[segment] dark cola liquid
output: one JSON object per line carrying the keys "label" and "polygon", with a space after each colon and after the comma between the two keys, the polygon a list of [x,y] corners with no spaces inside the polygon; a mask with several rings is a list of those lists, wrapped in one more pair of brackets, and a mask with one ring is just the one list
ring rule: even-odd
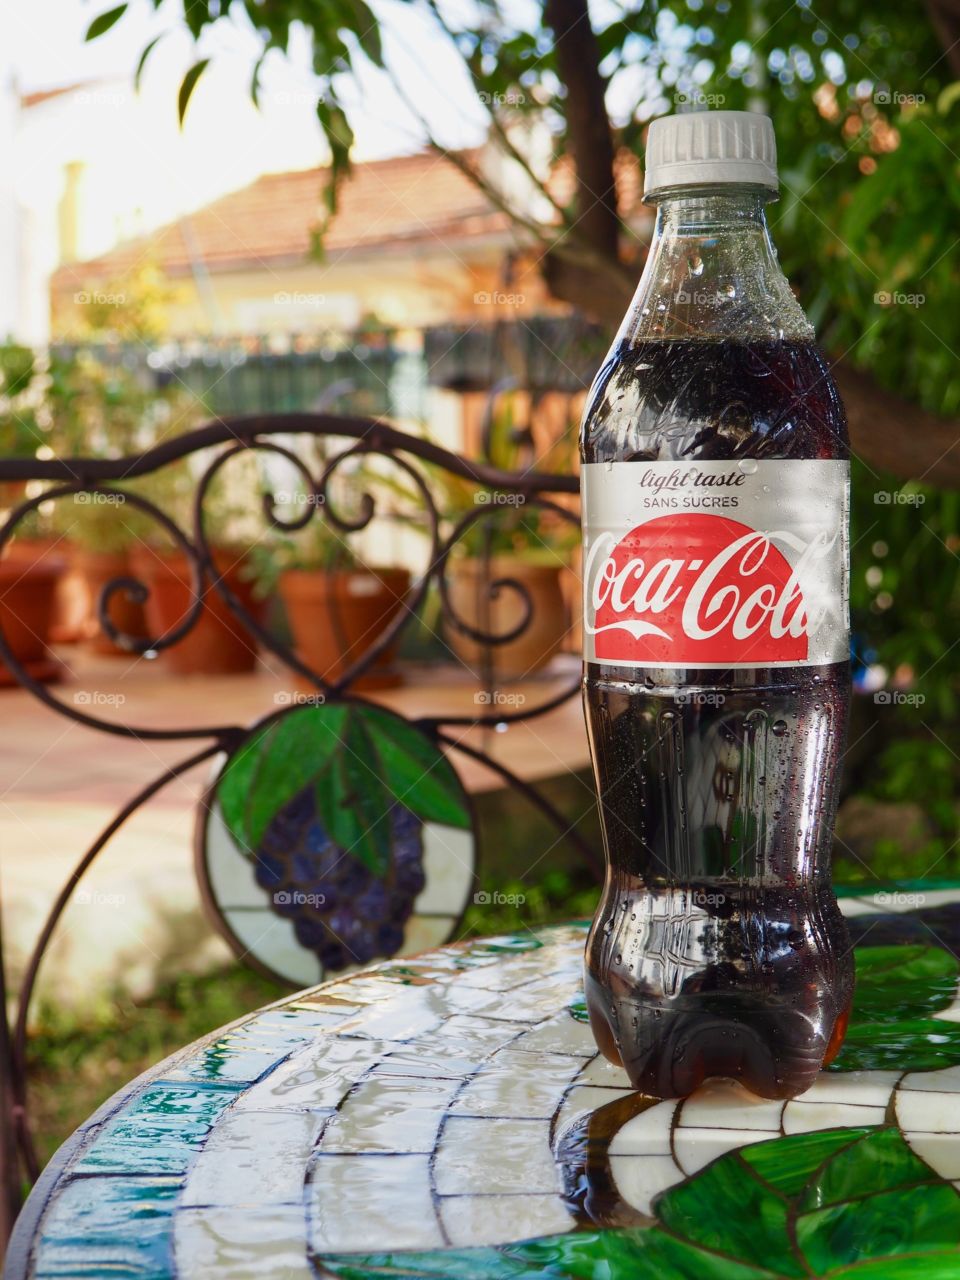
{"label": "dark cola liquid", "polygon": [[[621,667],[590,663],[585,667],[584,700],[600,803],[609,872],[586,952],[586,994],[594,1034],[605,1056],[625,1067],[635,1088],[659,1097],[685,1096],[709,1076],[735,1077],[760,1096],[780,1098],[803,1093],[841,1045],[852,993],[853,967],[847,932],[830,885],[830,849],[849,700],[849,665],[711,670]],[[844,412],[821,353],[811,343],[741,343],[700,339],[643,343],[615,352],[595,382],[583,428],[583,458],[588,462],[848,457]]]}

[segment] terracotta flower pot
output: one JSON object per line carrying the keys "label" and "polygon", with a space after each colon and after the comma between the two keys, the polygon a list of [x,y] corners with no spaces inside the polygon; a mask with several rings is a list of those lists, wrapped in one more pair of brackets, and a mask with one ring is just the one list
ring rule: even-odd
{"label": "terracotta flower pot", "polygon": [[[410,585],[410,573],[401,569],[371,569],[330,573],[314,570],[287,570],[280,574],[278,588],[292,634],[296,652],[311,668],[327,679],[337,679],[366,652],[402,607]],[[401,676],[392,667],[396,645],[391,645],[353,687],[368,689],[390,687],[401,682]]]}
{"label": "terracotta flower pot", "polygon": [[532,612],[528,625],[516,638],[505,643],[486,646],[463,634],[448,622],[446,629],[447,639],[457,656],[478,675],[483,674],[487,662],[497,679],[519,679],[541,669],[562,648],[566,629],[566,612],[561,584],[562,566],[528,564],[511,556],[493,556],[488,563],[480,559],[464,559],[451,564],[449,571],[449,596],[454,612],[462,621],[480,631],[499,636],[515,628],[525,616],[526,602],[516,589],[504,585],[493,598],[489,595],[488,584],[498,579],[510,579],[520,583],[529,596]]}
{"label": "terracotta flower pot", "polygon": [[[209,587],[200,617],[184,637],[171,647],[162,651],[162,661],[177,674],[227,674],[253,671],[257,660],[257,640],[234,614],[214,588]],[[150,638],[159,638],[175,629],[186,619],[193,601],[193,580],[191,566],[186,556],[179,552],[163,552],[145,546],[137,550],[133,558],[134,574],[148,585],[149,594],[145,604],[147,628]],[[243,561],[231,552],[214,552],[214,563],[230,590],[255,620],[259,618],[260,606],[253,596],[252,583],[243,577]]]}
{"label": "terracotta flower pot", "polygon": [[[48,548],[37,549],[16,542],[9,553],[0,563],[0,624],[14,655],[33,677],[47,681],[59,678],[61,667],[48,649],[50,630],[54,618],[56,585],[67,567],[65,558],[53,554]],[[16,684],[15,676],[0,661],[0,687]]]}
{"label": "terracotta flower pot", "polygon": [[[101,552],[77,547],[74,552],[74,564],[84,580],[88,597],[88,612],[83,634],[97,652],[108,654],[127,654],[127,650],[116,644],[101,628],[98,613],[98,604],[102,590],[112,580],[122,577],[136,577],[132,570],[131,557],[128,552]],[[126,635],[145,638],[148,634],[143,606],[128,598],[126,592],[118,590],[111,597],[109,609],[110,621],[117,630]]]}

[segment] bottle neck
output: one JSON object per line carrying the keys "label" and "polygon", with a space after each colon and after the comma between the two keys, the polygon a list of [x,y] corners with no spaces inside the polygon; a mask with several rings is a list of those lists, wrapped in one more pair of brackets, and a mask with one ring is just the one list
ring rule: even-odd
{"label": "bottle neck", "polygon": [[779,264],[767,225],[765,207],[774,194],[760,187],[733,185],[677,188],[658,193],[655,229],[643,275],[619,336],[629,341],[690,339],[756,341],[813,339],[813,331],[792,293]]}

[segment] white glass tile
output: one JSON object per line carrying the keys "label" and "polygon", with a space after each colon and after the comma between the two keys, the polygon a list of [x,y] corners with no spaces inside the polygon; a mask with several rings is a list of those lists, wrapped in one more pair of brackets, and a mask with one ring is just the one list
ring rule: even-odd
{"label": "white glass tile", "polygon": [[558,1195],[510,1195],[441,1197],[440,1214],[446,1233],[453,1247],[489,1246],[567,1232],[576,1224]]}
{"label": "white glass tile", "polygon": [[315,1160],[307,1190],[307,1215],[310,1246],[314,1253],[383,1251],[432,1249],[442,1247],[443,1241],[430,1190],[428,1157],[424,1155],[321,1155]]}
{"label": "white glass tile", "polygon": [[435,1188],[440,1195],[555,1192],[559,1189],[557,1168],[554,1163],[549,1140],[549,1122],[545,1120],[507,1120],[450,1116],[443,1127],[434,1167]]}

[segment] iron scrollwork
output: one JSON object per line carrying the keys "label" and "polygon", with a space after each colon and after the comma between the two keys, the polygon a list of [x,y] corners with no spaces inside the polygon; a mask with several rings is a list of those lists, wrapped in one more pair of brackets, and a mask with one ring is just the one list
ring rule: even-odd
{"label": "iron scrollwork", "polygon": [[[479,521],[495,519],[495,504],[482,505],[452,521],[441,510],[429,480],[433,470],[457,477],[493,494],[510,494],[572,526],[579,524],[574,503],[563,505],[579,492],[576,476],[506,471],[459,455],[374,419],[299,413],[273,418],[259,416],[218,421],[164,442],[133,458],[0,459],[0,481],[31,482],[33,491],[10,512],[0,532],[1,555],[26,518],[43,503],[60,501],[80,493],[118,494],[117,483],[149,475],[210,449],[219,449],[195,481],[191,530],[186,531],[154,501],[124,488],[123,497],[158,526],[188,562],[192,603],[179,624],[162,636],[123,636],[111,621],[110,604],[119,591],[144,602],[151,587],[134,575],[115,578],[103,587],[98,604],[99,620],[108,635],[133,653],[159,652],[177,645],[199,622],[207,593],[216,593],[232,615],[260,644],[327,699],[365,703],[353,687],[420,613],[431,587],[436,587],[445,624],[477,643],[495,649],[524,634],[535,608],[523,581],[499,572],[487,586],[492,599],[511,592],[521,604],[520,618],[507,628],[487,630],[458,614],[448,588],[448,561]],[[284,459],[293,468],[308,496],[303,512],[289,516],[270,491],[263,494],[263,516],[269,528],[292,534],[321,518],[342,536],[363,532],[377,515],[377,500],[371,492],[361,492],[355,513],[339,509],[333,492],[336,475],[351,462],[367,464],[375,460],[397,469],[412,488],[426,540],[426,568],[411,585],[402,607],[363,652],[335,677],[313,669],[293,647],[253,614],[217,567],[208,527],[206,504],[213,483],[234,458],[247,454]],[[171,728],[121,724],[67,703],[32,675],[18,659],[0,625],[0,657],[20,685],[59,714],[99,731],[141,739],[206,742],[131,798],[83,854],[53,903],[27,963],[8,1031],[8,1054],[0,1043],[0,1080],[13,1100],[14,1149],[2,1152],[5,1190],[17,1185],[23,1171],[32,1179],[38,1174],[38,1161],[27,1118],[27,1026],[31,999],[50,939],[81,878],[104,847],[136,811],[166,785],[202,762],[233,753],[249,732],[243,725],[184,725]],[[527,799],[592,863],[596,856],[546,797],[481,747],[462,742],[453,730],[466,726],[516,723],[542,715],[578,694],[578,678],[533,707],[479,709],[481,715],[421,716],[411,723],[440,750],[454,748],[486,766]],[[288,440],[299,435],[337,448],[314,470]]]}

